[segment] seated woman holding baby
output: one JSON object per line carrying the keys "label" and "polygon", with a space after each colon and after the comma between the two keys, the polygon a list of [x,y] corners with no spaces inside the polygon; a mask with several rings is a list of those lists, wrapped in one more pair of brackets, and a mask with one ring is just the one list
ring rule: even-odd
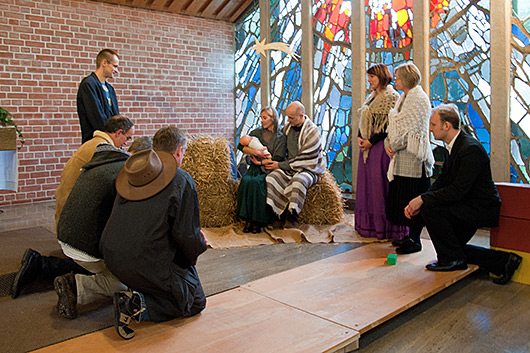
{"label": "seated woman holding baby", "polygon": [[254,130],[247,136],[241,136],[238,148],[249,157],[250,165],[246,175],[242,179],[238,188],[237,203],[237,213],[239,217],[245,221],[244,232],[260,233],[262,227],[272,222],[273,218],[272,210],[266,205],[267,189],[265,178],[268,172],[262,165],[262,160],[270,158],[275,161],[281,161],[285,159],[286,149],[286,139],[279,129],[279,120],[278,113],[272,107],[264,107],[260,113],[262,127]]}

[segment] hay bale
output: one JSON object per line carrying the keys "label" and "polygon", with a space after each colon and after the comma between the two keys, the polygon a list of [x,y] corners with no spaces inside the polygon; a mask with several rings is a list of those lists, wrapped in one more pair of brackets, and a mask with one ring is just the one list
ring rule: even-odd
{"label": "hay bale", "polygon": [[329,170],[326,170],[320,180],[314,185],[308,189],[304,206],[300,215],[300,222],[305,224],[318,225],[329,225],[341,223],[343,219],[343,213],[344,203],[341,191],[335,179]]}
{"label": "hay bale", "polygon": [[229,144],[227,140],[223,138],[202,134],[188,139],[188,146],[183,159],[182,165],[182,169],[188,172],[193,178],[197,188],[200,208],[200,219],[202,227],[222,227],[233,223],[236,217],[237,181],[233,180],[231,176],[231,165],[232,161],[231,157]]}

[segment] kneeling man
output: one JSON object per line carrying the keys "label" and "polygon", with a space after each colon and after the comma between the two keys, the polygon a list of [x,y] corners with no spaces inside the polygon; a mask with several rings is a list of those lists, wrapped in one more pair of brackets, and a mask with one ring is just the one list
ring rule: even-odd
{"label": "kneeling man", "polygon": [[121,338],[128,339],[134,337],[134,331],[128,327],[131,318],[141,321],[165,321],[173,318],[191,316],[199,313],[205,308],[206,300],[195,266],[198,256],[205,251],[207,247],[200,228],[198,196],[194,182],[188,173],[179,168],[186,148],[186,136],[176,127],[171,126],[160,129],[153,138],[153,150],[144,151],[133,155],[127,160],[116,181],[117,195],[111,215],[102,234],[101,249],[105,262],[112,273],[132,290],[114,294],[115,320],[115,327]]}
{"label": "kneeling man", "polygon": [[500,277],[493,280],[498,284],[507,284],[521,261],[521,257],[516,254],[473,246],[467,244],[479,227],[494,227],[498,225],[501,201],[492,178],[489,157],[480,142],[460,129],[459,109],[453,105],[443,104],[434,108],[430,123],[430,130],[436,139],[447,143],[449,157],[443,166],[441,174],[428,191],[410,201],[404,212],[408,218],[420,213],[425,224],[437,253],[438,261],[425,267],[431,271],[449,271],[465,269],[468,263],[475,264]]}

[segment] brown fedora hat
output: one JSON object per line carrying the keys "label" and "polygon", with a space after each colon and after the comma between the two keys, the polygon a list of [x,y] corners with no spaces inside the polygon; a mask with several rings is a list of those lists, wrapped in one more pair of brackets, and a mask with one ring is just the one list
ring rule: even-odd
{"label": "brown fedora hat", "polygon": [[155,151],[151,149],[136,153],[129,157],[122,169],[120,171],[116,180],[116,188],[119,195],[128,200],[136,201],[146,199],[157,194],[167,186],[173,179],[177,170],[177,165],[175,157],[167,152],[159,151]]}

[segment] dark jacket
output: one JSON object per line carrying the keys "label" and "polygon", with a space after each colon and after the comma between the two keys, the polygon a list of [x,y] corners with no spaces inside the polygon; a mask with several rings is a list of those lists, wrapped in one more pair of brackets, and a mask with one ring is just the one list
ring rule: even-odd
{"label": "dark jacket", "polygon": [[99,241],[107,220],[111,213],[116,193],[115,186],[115,181],[120,170],[129,156],[129,154],[109,144],[99,144],[91,160],[83,166],[82,171],[71,191],[66,201],[60,216],[57,228],[57,235],[59,240],[93,257],[102,258],[99,249]]}
{"label": "dark jacket", "polygon": [[473,137],[461,130],[453,146],[451,153],[443,166],[441,174],[428,191],[421,195],[424,203],[422,207],[430,207],[447,206],[457,210],[461,207],[463,215],[472,223],[479,227],[483,226],[492,227],[497,226],[501,201],[491,175],[490,159],[481,143]]}
{"label": "dark jacket", "polygon": [[106,121],[111,117],[119,114],[118,102],[114,88],[106,81],[105,84],[109,91],[112,107],[109,103],[101,82],[98,78],[95,73],[92,73],[81,81],[77,94],[77,110],[80,123],[83,143],[91,139],[95,130],[104,131]]}
{"label": "dark jacket", "polygon": [[187,172],[178,169],[171,183],[159,193],[147,199],[138,201],[127,201],[118,194],[115,200],[112,213],[103,232],[100,246],[107,267],[121,282],[144,295],[150,321],[163,321],[176,317],[194,315],[193,307],[198,301],[202,303],[199,311],[204,308],[205,298],[195,267],[198,256],[206,250],[207,246],[200,232],[199,206],[196,188],[192,178]]}

